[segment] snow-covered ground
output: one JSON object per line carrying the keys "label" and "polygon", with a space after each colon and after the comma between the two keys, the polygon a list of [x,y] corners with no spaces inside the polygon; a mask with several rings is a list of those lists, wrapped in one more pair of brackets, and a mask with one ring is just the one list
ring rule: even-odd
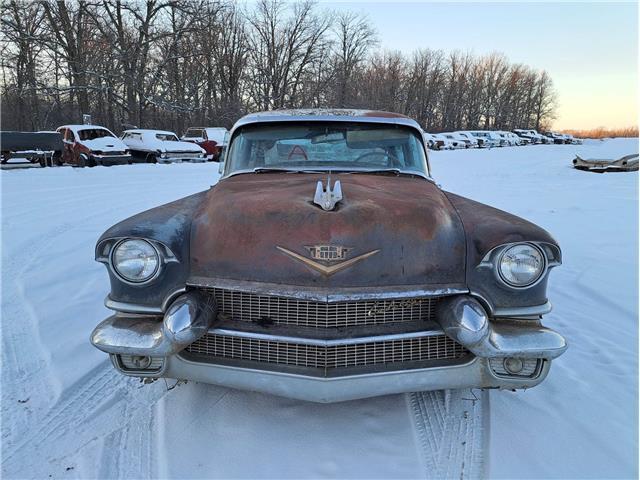
{"label": "snow-covered ground", "polygon": [[109,289],[104,267],[92,261],[95,239],[110,225],[137,212],[206,188],[218,179],[216,165],[139,165],[89,169],[57,168],[2,171],[2,317],[2,475],[7,478],[282,477],[470,478],[475,476],[545,478],[635,478],[638,474],[638,173],[593,174],[569,168],[572,156],[607,158],[638,152],[637,139],[618,139],[575,146],[558,145],[431,153],[432,170],[444,188],[528,218],[551,231],[563,247],[564,265],[552,271],[548,294],[555,307],[544,323],[566,335],[571,348],[555,362],[545,383],[527,392],[439,392],[391,396],[331,405],[318,405],[190,382],[169,390],[163,380],[147,386],[113,372],[104,355],[89,345],[88,336],[95,324],[110,313],[101,303]]}

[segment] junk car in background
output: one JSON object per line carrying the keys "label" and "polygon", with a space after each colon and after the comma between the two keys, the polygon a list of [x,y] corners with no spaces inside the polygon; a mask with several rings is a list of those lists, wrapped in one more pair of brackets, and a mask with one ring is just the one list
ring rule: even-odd
{"label": "junk car in background", "polygon": [[189,127],[181,139],[181,140],[195,143],[206,151],[207,157],[209,160],[218,161],[223,150],[226,145],[226,137],[228,133],[228,129],[221,127]]}
{"label": "junk car in background", "polygon": [[207,160],[205,150],[196,144],[184,141],[180,141],[175,133],[168,131],[144,129],[133,129],[124,131],[121,137],[122,141],[126,144],[133,158],[137,161],[149,163],[203,162]]}
{"label": "junk car in background", "polygon": [[431,176],[422,130],[413,119],[389,112],[350,110],[295,110],[246,115],[233,127],[220,181],[207,190],[136,215],[109,228],[96,243],[95,258],[106,266],[112,287],[105,305],[116,312],[93,329],[92,345],[110,355],[114,367],[124,375],[192,380],[313,401],[328,402],[413,391],[470,387],[514,389],[535,387],[547,376],[552,361],[566,350],[565,338],[542,325],[541,317],[551,311],[546,289],[550,271],[562,263],[559,245],[547,231],[521,218],[440,189]]}
{"label": "junk car in background", "polygon": [[63,125],[56,130],[63,135],[64,148],[62,155],[62,162],[81,167],[101,165],[105,166],[127,164],[131,162],[132,158],[126,145],[109,130],[105,127],[94,125]]}

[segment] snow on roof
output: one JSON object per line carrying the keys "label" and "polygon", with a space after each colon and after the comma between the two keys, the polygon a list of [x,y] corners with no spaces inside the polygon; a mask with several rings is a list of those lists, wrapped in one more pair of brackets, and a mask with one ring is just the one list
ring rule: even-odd
{"label": "snow on roof", "polygon": [[285,121],[303,121],[307,120],[324,121],[348,121],[352,120],[360,122],[398,124],[409,126],[423,131],[416,121],[404,115],[392,112],[360,109],[341,109],[321,108],[319,109],[288,109],[258,112],[247,115],[238,120],[234,126],[234,129],[246,124]]}
{"label": "snow on roof", "polygon": [[369,117],[394,118],[410,118],[404,115],[392,112],[361,109],[318,108],[316,109],[287,109],[258,112],[246,115],[245,118],[269,116],[332,116]]}
{"label": "snow on roof", "polygon": [[124,133],[128,132],[131,133],[152,133],[159,134],[176,135],[176,133],[174,132],[161,130],[149,129],[128,129],[123,132]]}
{"label": "snow on roof", "polygon": [[67,125],[63,125],[57,128],[68,128],[77,130],[86,129],[103,129],[108,130],[106,127],[97,125],[93,125],[89,124],[90,125],[80,124],[69,124]]}

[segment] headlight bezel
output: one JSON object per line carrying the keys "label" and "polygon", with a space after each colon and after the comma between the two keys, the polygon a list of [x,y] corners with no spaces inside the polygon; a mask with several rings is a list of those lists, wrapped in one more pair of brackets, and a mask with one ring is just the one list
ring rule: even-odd
{"label": "headlight bezel", "polygon": [[[519,290],[525,290],[533,287],[542,281],[546,276],[549,266],[549,259],[543,248],[532,242],[517,242],[502,246],[502,247],[499,253],[495,258],[493,265],[494,274],[500,283],[512,289]],[[526,284],[519,285],[511,282],[505,278],[501,270],[502,261],[507,252],[518,246],[526,246],[535,250],[539,254],[543,264],[537,277],[532,281]]]}
{"label": "headlight bezel", "polygon": [[[161,273],[163,265],[163,256],[157,247],[154,243],[145,238],[127,237],[126,238],[122,238],[112,244],[108,257],[108,265],[113,274],[121,281],[127,284],[135,286],[145,285],[155,280]],[[116,266],[115,257],[116,252],[120,246],[129,241],[134,241],[143,242],[150,246],[153,250],[157,259],[157,263],[153,273],[148,277],[143,280],[138,281],[132,280],[121,273]]]}

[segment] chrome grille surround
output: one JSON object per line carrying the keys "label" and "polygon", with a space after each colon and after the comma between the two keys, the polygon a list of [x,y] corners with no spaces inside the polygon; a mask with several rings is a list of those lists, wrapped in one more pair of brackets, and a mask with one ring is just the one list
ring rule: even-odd
{"label": "chrome grille surround", "polygon": [[381,300],[358,300],[335,302],[322,302],[260,294],[217,288],[206,289],[214,297],[218,310],[218,319],[258,323],[266,321],[270,324],[318,328],[332,328],[365,326],[434,320],[435,316],[435,308],[440,297],[387,299]]}
{"label": "chrome grille surround", "polygon": [[217,359],[240,360],[283,365],[323,369],[327,370],[348,367],[359,367],[407,362],[415,362],[431,360],[458,360],[470,354],[465,348],[440,332],[427,332],[421,335],[400,335],[393,337],[381,336],[379,341],[375,341],[373,336],[356,341],[332,342],[313,342],[302,339],[298,342],[290,338],[287,342],[276,338],[270,340],[267,335],[261,336],[226,334],[220,334],[211,331],[184,349],[190,354],[207,357],[208,362]]}

